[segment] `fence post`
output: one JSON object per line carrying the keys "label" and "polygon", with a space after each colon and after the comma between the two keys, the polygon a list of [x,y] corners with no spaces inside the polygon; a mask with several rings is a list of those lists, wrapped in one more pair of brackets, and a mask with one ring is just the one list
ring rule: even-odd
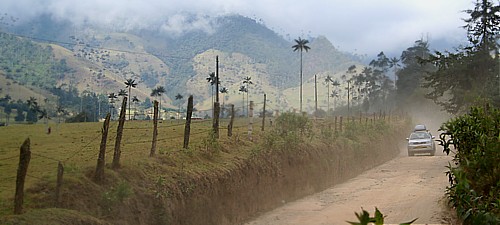
{"label": "fence post", "polygon": [[265,126],[266,112],[266,94],[264,94],[263,112],[262,125],[261,131],[264,131],[265,130]]}
{"label": "fence post", "polygon": [[117,170],[120,166],[121,148],[121,142],[123,134],[123,129],[125,121],[126,108],[127,102],[127,97],[123,97],[123,100],[120,112],[118,128],[117,126],[117,132],[114,149],[114,153],[112,163],[112,168]]}
{"label": "fence post", "polygon": [[61,202],[60,198],[62,185],[63,181],[64,168],[62,163],[59,160],[58,164],[57,175],[57,180],[55,194],[56,195],[55,197],[56,207],[59,207]]}
{"label": "fence post", "polygon": [[250,101],[250,108],[248,116],[249,116],[248,134],[249,139],[250,141],[254,140],[252,139],[253,123],[253,112],[254,102],[252,101]]}
{"label": "fence post", "polygon": [[112,114],[108,113],[105,119],[102,130],[101,129],[102,135],[100,146],[100,148],[94,179],[96,182],[101,183],[104,179],[105,156],[106,150],[106,145],[109,128],[110,118],[111,120],[111,115]]}
{"label": "fence post", "polygon": [[219,139],[219,122],[220,108],[220,104],[219,102],[215,102],[214,105],[214,110],[213,127],[213,132],[215,136],[215,138]]}
{"label": "fence post", "polygon": [[185,125],[184,138],[184,143],[183,148],[186,149],[188,148],[190,135],[190,130],[191,120],[193,108],[193,97],[191,94],[188,99],[188,103],[186,121]]}
{"label": "fence post", "polygon": [[22,214],[23,209],[24,193],[24,189],[25,179],[27,172],[31,156],[30,145],[30,140],[28,137],[23,143],[20,148],[20,152],[19,163],[17,173],[16,184],[16,188],[14,202],[14,214]]}
{"label": "fence post", "polygon": [[158,123],[158,103],[155,99],[154,104],[154,108],[153,125],[153,135],[152,146],[150,152],[150,157],[154,156],[156,152],[157,139],[158,131],[157,127]]}
{"label": "fence post", "polygon": [[234,119],[235,115],[234,104],[231,104],[231,114],[230,121],[228,125],[228,137],[231,137],[232,135],[232,131]]}

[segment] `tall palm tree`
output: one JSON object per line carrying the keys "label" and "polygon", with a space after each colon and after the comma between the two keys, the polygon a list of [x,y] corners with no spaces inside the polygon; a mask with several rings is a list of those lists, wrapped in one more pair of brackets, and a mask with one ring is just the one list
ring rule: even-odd
{"label": "tall palm tree", "polygon": [[[134,104],[134,113],[133,120],[137,119],[135,117],[137,113],[137,103],[141,101],[136,97],[138,96],[133,96],[132,101]],[[130,108],[129,111],[130,113]]]}
{"label": "tall palm tree", "polygon": [[303,59],[302,54],[305,49],[306,53],[310,48],[310,47],[306,45],[310,42],[308,40],[302,39],[299,36],[299,39],[295,39],[296,45],[292,46],[294,52],[295,51],[300,51],[300,111],[302,114],[302,86],[303,68]]}
{"label": "tall palm tree", "polygon": [[223,102],[222,107],[222,111],[224,117],[225,103],[225,98],[226,96],[224,95],[228,93],[228,89],[226,87],[222,87],[219,91],[223,96],[222,97]]}
{"label": "tall palm tree", "polygon": [[389,65],[391,68],[394,67],[394,87],[396,87],[396,82],[397,78],[396,73],[398,69],[400,59],[399,59],[395,57],[394,57],[390,59],[389,60]]}
{"label": "tall palm tree", "polygon": [[243,83],[244,84],[246,84],[246,90],[247,98],[247,102],[246,107],[247,107],[246,111],[247,109],[247,115],[249,111],[249,109],[248,111],[249,103],[248,105],[249,99],[249,95],[248,97],[249,91],[249,85],[254,83],[251,81],[251,77],[248,77],[248,76],[244,78]]}
{"label": "tall palm tree", "polygon": [[[130,78],[131,79],[127,79],[124,83],[129,90],[128,91],[129,95],[131,95],[131,88],[136,88],[137,84],[136,82],[135,84],[135,80],[134,80]],[[129,113],[129,118],[128,118],[130,121],[130,114],[131,110],[130,112],[131,103],[130,105],[131,98],[127,99],[129,100],[129,111],[128,109]]]}
{"label": "tall palm tree", "polygon": [[[333,93],[334,91],[337,99],[340,96],[340,92],[339,88],[340,86],[340,82],[336,79],[331,82],[331,85],[336,89],[331,92]],[[338,107],[337,106],[337,102],[334,98],[334,108]]]}
{"label": "tall palm tree", "polygon": [[324,81],[326,86],[327,86],[327,111],[326,109],[327,113],[328,113],[330,109],[330,100],[329,102],[330,97],[329,92],[330,94],[330,85],[333,81],[331,76],[329,75],[327,75]]}
{"label": "tall palm tree", "polygon": [[336,101],[337,103],[336,99],[340,96],[338,91],[336,90],[332,90],[331,94],[329,96],[333,98],[334,100],[334,105],[336,108]]}
{"label": "tall palm tree", "polygon": [[214,94],[213,92],[214,84],[216,84],[216,77],[215,72],[212,72],[208,75],[210,76],[206,78],[207,82],[209,82],[211,86],[211,94],[212,102],[212,106],[213,108],[214,98]]}
{"label": "tall palm tree", "polygon": [[178,119],[181,119],[179,118],[180,114],[180,110],[182,103],[182,101],[179,101],[183,99],[183,94],[182,96],[179,92],[175,97],[175,100],[179,102],[178,115]]}
{"label": "tall palm tree", "polygon": [[110,109],[114,108],[115,99],[119,98],[118,97],[115,93],[111,93],[108,95],[109,101],[110,99],[110,104],[111,104],[109,109],[111,113],[111,118],[113,118],[113,110]]}
{"label": "tall palm tree", "polygon": [[242,107],[243,115],[245,115],[245,92],[249,92],[248,91],[245,86],[240,86],[239,91],[240,92],[243,94],[243,100]]}
{"label": "tall palm tree", "polygon": [[122,98],[128,96],[127,91],[124,89],[120,89],[118,93],[118,96],[121,96]]}
{"label": "tall palm tree", "polygon": [[158,86],[157,88],[157,92],[160,100],[159,104],[160,102],[160,108],[161,110],[162,96],[166,91],[164,87],[162,86]]}

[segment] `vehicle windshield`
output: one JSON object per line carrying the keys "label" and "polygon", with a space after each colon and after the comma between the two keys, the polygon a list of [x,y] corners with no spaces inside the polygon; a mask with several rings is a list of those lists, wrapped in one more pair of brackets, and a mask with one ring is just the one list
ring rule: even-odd
{"label": "vehicle windshield", "polygon": [[415,132],[410,135],[410,139],[430,139],[431,137],[429,133],[425,132]]}

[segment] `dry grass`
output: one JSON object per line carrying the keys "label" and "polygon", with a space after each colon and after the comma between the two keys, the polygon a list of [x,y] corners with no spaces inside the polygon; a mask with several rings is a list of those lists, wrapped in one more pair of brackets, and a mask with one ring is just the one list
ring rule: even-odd
{"label": "dry grass", "polygon": [[[56,180],[57,167],[58,161],[64,162],[65,170],[65,177],[77,176],[95,167],[100,144],[102,123],[70,123],[54,124],[48,123],[52,130],[51,134],[47,134],[47,126],[43,124],[27,125],[14,125],[0,128],[0,214],[4,214],[11,206],[11,201],[14,195],[16,175],[20,146],[26,138],[30,137],[32,156],[28,171],[28,176],[26,180],[26,188],[32,187],[41,180],[51,182]],[[185,170],[199,170],[209,169],[219,165],[194,165],[189,163],[194,156],[188,152],[207,152],[209,136],[212,125],[212,120],[195,121],[191,129],[190,150],[182,150],[184,127],[183,121],[163,121],[158,125],[159,132],[157,148],[157,154],[164,157],[158,157],[158,160],[163,160],[165,165],[171,165],[181,167]],[[152,121],[126,121],[124,129],[124,134],[122,142],[122,164],[124,168],[133,167],[132,165],[145,164],[150,160],[149,155],[152,137]],[[224,120],[221,123],[221,138],[220,142],[226,149],[235,144],[237,139],[246,139],[247,128],[245,124],[247,119],[235,120],[234,138],[228,138],[226,129],[228,121]],[[110,126],[110,133],[108,137],[106,159],[107,163],[111,163],[116,135],[117,121],[111,121]],[[260,131],[260,127],[256,124],[254,130],[255,136]],[[234,155],[226,154],[221,154],[220,157],[234,157]],[[201,151],[192,151],[197,148]]]}

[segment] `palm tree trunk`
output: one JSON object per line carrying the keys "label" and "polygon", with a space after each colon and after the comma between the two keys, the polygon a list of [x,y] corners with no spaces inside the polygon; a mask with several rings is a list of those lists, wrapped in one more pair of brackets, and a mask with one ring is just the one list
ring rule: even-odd
{"label": "palm tree trunk", "polygon": [[300,50],[300,112],[302,115],[302,81],[303,73],[302,75],[303,71],[302,73],[303,68],[302,61],[302,50]]}
{"label": "palm tree trunk", "polygon": [[330,84],[328,82],[327,87],[327,92],[328,90],[327,97],[327,116],[328,114],[328,113],[330,109],[330,103],[329,98],[330,94],[329,87]]}
{"label": "palm tree trunk", "polygon": [[129,90],[128,94],[129,92],[128,105],[128,120],[130,120],[130,115],[131,113],[130,108],[131,106],[130,101],[132,96],[131,95],[131,86],[129,86]]}

